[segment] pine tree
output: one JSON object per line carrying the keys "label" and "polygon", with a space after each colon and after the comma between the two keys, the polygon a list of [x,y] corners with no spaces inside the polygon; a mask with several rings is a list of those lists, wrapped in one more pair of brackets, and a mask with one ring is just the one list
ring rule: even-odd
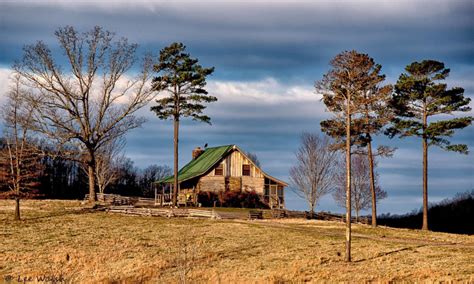
{"label": "pine tree", "polygon": [[373,137],[382,131],[392,118],[393,114],[387,106],[389,102],[392,89],[390,85],[381,86],[380,84],[385,80],[385,75],[380,75],[381,65],[375,64],[374,60],[370,57],[369,64],[364,67],[367,71],[367,82],[361,103],[362,107],[362,112],[361,119],[363,123],[361,129],[362,137],[362,146],[366,148],[364,152],[367,156],[369,167],[369,173],[371,197],[372,220],[371,221],[373,227],[377,227],[377,192],[374,167],[374,156],[380,156],[387,157],[392,156],[394,149],[389,147],[380,145],[374,154],[372,147]]}
{"label": "pine tree", "polygon": [[355,136],[353,130],[357,131],[355,134],[359,135],[360,119],[353,120],[353,116],[361,113],[361,103],[367,82],[367,71],[364,67],[369,64],[370,59],[367,55],[359,53],[355,51],[345,51],[335,56],[330,63],[332,69],[324,76],[322,80],[316,83],[316,90],[323,94],[323,100],[326,106],[335,116],[334,120],[324,121],[321,124],[323,131],[340,141],[340,145],[345,144],[346,166],[346,246],[345,261],[351,261],[351,159],[351,150]]}
{"label": "pine tree", "polygon": [[203,114],[203,110],[207,107],[202,103],[208,103],[217,101],[216,97],[208,95],[208,92],[204,88],[206,84],[206,77],[214,72],[214,68],[204,68],[198,64],[198,60],[190,57],[190,54],[185,53],[185,46],[181,43],[173,43],[160,51],[160,56],[159,63],[154,66],[154,71],[160,75],[153,79],[153,89],[158,92],[166,92],[167,95],[155,101],[159,104],[150,108],[162,121],[171,118],[174,122],[174,180],[173,205],[177,206],[178,174],[178,156],[179,134],[179,125],[181,117],[192,117],[193,120],[210,123],[210,117]]}
{"label": "pine tree", "polygon": [[[357,146],[357,149],[353,152],[367,157],[369,165],[369,177],[371,193],[372,207],[372,227],[377,225],[376,218],[377,214],[376,205],[377,198],[376,193],[374,166],[374,158],[377,156],[390,157],[395,149],[387,146],[380,145],[374,153],[372,147],[373,137],[381,132],[384,127],[389,123],[393,116],[392,112],[386,107],[389,101],[392,88],[390,85],[380,85],[385,79],[385,75],[380,74],[381,69],[381,65],[375,63],[374,60],[365,54],[357,54],[362,57],[366,58],[360,62],[364,65],[353,67],[360,69],[361,85],[359,101],[360,109],[360,113],[352,118],[351,131],[351,144]],[[340,141],[333,147],[337,149],[343,149],[345,141],[345,120],[340,116],[336,116],[335,118],[327,120],[321,122],[322,131]]]}
{"label": "pine tree", "polygon": [[458,152],[464,154],[468,153],[468,145],[460,144],[451,144],[448,138],[454,134],[455,130],[465,128],[472,123],[473,117],[467,116],[443,120],[439,119],[428,119],[435,116],[446,114],[452,114],[456,112],[465,112],[471,110],[469,106],[470,99],[464,97],[464,89],[459,87],[448,89],[447,84],[440,82],[448,77],[450,70],[444,67],[444,63],[432,60],[425,60],[421,62],[413,62],[405,68],[407,73],[401,74],[395,86],[395,92],[391,100],[390,105],[396,116],[393,122],[393,126],[386,131],[390,137],[398,136],[402,138],[412,136],[422,138],[423,156],[423,230],[428,230],[428,146],[437,146],[445,150]]}

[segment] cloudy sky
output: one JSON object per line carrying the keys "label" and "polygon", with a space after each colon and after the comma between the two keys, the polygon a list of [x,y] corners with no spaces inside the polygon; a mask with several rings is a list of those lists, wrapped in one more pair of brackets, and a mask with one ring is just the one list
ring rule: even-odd
{"label": "cloudy sky", "polygon": [[[319,80],[328,69],[328,61],[341,51],[354,49],[368,54],[381,64],[388,83],[394,83],[407,64],[417,60],[432,59],[442,61],[452,70],[447,85],[465,87],[465,95],[474,99],[474,1],[468,0],[333,1],[164,1],[3,1],[0,6],[0,103],[8,84],[11,63],[22,55],[22,46],[40,40],[45,42],[56,52],[57,46],[53,33],[59,27],[69,24],[84,32],[97,24],[140,45],[140,52],[147,51],[155,52],[174,41],[184,42],[189,52],[205,66],[215,66],[215,72],[208,82],[208,92],[218,97],[219,101],[209,106],[207,112],[212,118],[212,126],[186,121],[181,129],[180,165],[189,161],[192,148],[207,143],[211,146],[235,144],[258,155],[265,171],[284,180],[288,180],[288,171],[294,162],[294,154],[298,146],[300,133],[306,131],[320,133],[319,123],[322,119],[330,117],[313,88],[314,81]],[[399,148],[394,157],[379,162],[380,182],[389,195],[379,206],[379,212],[404,213],[421,207],[421,142],[413,139],[391,140],[384,137],[376,137],[376,144],[388,144]],[[432,147],[429,156],[429,191],[430,201],[436,202],[460,192],[474,189],[474,171],[473,154],[465,155],[444,152]],[[172,164],[172,130],[170,121],[160,121],[146,108],[140,112],[149,120],[142,128],[132,131],[127,137],[127,154],[140,168],[152,164]],[[453,142],[465,143],[474,149],[474,130],[472,126],[455,134]],[[287,194],[287,207],[294,209],[304,209],[306,204],[291,193]],[[328,196],[320,202],[319,209],[342,212]]]}

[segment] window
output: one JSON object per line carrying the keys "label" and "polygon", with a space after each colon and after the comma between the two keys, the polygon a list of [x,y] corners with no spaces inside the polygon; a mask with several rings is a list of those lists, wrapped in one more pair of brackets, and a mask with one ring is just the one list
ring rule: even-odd
{"label": "window", "polygon": [[271,191],[271,195],[274,196],[277,194],[277,186],[275,185],[271,185],[270,187]]}
{"label": "window", "polygon": [[277,189],[277,193],[279,197],[283,197],[283,188],[279,186]]}
{"label": "window", "polygon": [[214,171],[214,175],[217,176],[222,176],[223,174],[223,164],[219,164],[215,169]]}
{"label": "window", "polygon": [[245,176],[250,176],[250,165],[245,165],[245,163],[242,167],[242,175]]}

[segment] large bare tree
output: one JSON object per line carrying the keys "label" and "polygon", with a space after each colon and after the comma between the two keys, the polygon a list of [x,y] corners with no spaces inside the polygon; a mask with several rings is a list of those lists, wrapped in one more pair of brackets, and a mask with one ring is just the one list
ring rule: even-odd
{"label": "large bare tree", "polygon": [[36,119],[41,125],[39,131],[60,143],[75,143],[80,150],[82,159],[87,165],[88,171],[90,202],[96,201],[95,186],[95,173],[97,153],[104,145],[122,136],[131,129],[138,127],[144,122],[143,118],[137,117],[135,113],[153,99],[154,95],[150,87],[150,71],[153,65],[151,56],[145,56],[133,75],[126,75],[137,63],[136,51],[138,44],[130,44],[126,38],[115,39],[114,34],[99,27],[95,27],[90,31],[81,33],[72,27],[66,26],[57,30],[55,34],[64,57],[55,56],[47,45],[40,41],[34,44],[25,46],[22,59],[15,64],[14,68],[36,93],[41,95],[41,103],[34,113]]}
{"label": "large bare tree", "polygon": [[[356,216],[356,221],[359,221],[360,211],[371,208],[373,195],[372,186],[372,181],[373,183],[376,198],[376,202],[386,197],[387,195],[386,191],[382,190],[378,182],[378,175],[375,169],[378,163],[374,160],[370,161],[365,155],[352,155],[352,163],[351,173],[352,177],[351,196],[351,206]],[[346,203],[345,184],[345,171],[339,171],[334,179],[335,189],[333,193],[333,197],[337,204],[344,207]]]}
{"label": "large bare tree", "polygon": [[296,165],[290,169],[290,180],[292,184],[292,188],[295,193],[306,200],[310,209],[311,215],[313,218],[315,208],[322,196],[331,192],[334,189],[333,182],[336,172],[336,168],[338,156],[337,152],[331,149],[331,140],[327,137],[322,138],[317,135],[309,133],[303,133],[301,136],[301,145],[296,153]]}
{"label": "large bare tree", "polygon": [[4,145],[0,151],[0,171],[2,171],[8,189],[0,195],[15,200],[15,220],[20,220],[20,199],[33,196],[39,184],[39,177],[41,174],[42,166],[41,162],[42,152],[31,134],[35,128],[33,116],[33,111],[37,106],[37,102],[31,99],[26,90],[21,87],[21,80],[17,74],[14,78],[14,83],[7,95],[7,100],[0,110],[1,115],[4,125]]}

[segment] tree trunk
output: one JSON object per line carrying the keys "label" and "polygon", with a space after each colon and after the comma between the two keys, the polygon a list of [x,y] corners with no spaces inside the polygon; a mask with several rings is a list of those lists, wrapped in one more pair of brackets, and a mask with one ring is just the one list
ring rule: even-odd
{"label": "tree trunk", "polygon": [[310,219],[315,219],[314,205],[311,205],[310,208]]}
{"label": "tree trunk", "polygon": [[175,117],[174,122],[174,183],[172,200],[173,206],[177,207],[177,199],[179,186],[178,179],[178,155],[179,131],[179,119]]}
{"label": "tree trunk", "polygon": [[350,263],[351,259],[351,128],[350,130],[351,125],[350,102],[350,96],[347,100],[346,126],[346,246],[345,261]]}
{"label": "tree trunk", "polygon": [[425,134],[427,126],[426,101],[425,103],[424,101],[423,118],[423,127],[422,125],[423,131],[422,141],[423,149],[423,219],[422,230],[429,230],[428,225],[428,169],[428,147],[426,134]]}
{"label": "tree trunk", "polygon": [[20,199],[21,198],[17,197],[15,199],[15,211],[14,220],[18,220],[22,219],[20,217]]}
{"label": "tree trunk", "polygon": [[95,163],[94,158],[90,158],[92,159],[88,162],[88,168],[89,188],[89,202],[93,203],[97,201],[97,198],[95,190]]}
{"label": "tree trunk", "polygon": [[368,154],[369,166],[370,184],[372,203],[372,214],[371,219],[372,223],[372,227],[376,227],[377,225],[377,221],[376,200],[375,182],[374,167],[374,163],[373,158],[372,147],[370,139],[369,138],[368,147]]}
{"label": "tree trunk", "polygon": [[423,137],[423,221],[422,230],[429,230],[428,225],[428,172],[428,150],[427,139]]}

